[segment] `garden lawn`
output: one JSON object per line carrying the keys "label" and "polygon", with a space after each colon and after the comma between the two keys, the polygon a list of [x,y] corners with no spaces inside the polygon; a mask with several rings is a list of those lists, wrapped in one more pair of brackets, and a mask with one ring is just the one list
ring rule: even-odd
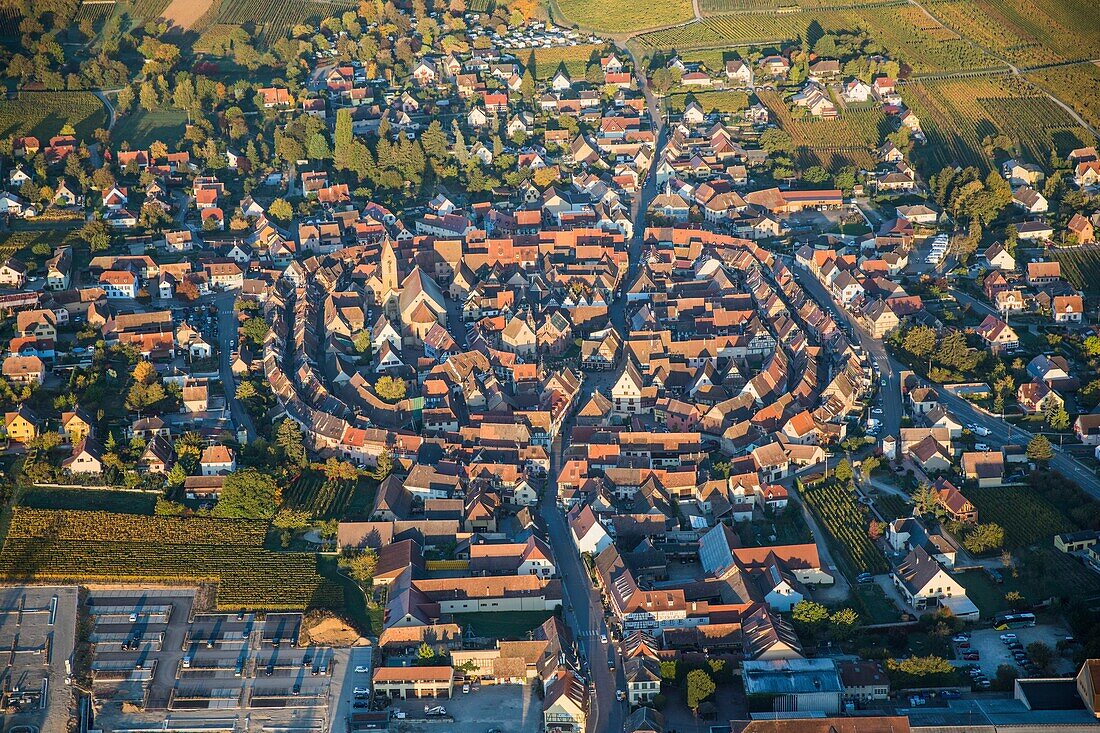
{"label": "garden lawn", "polygon": [[62,509],[92,511],[104,511],[129,514],[150,515],[154,513],[157,498],[156,494],[100,489],[69,489],[33,488],[24,492],[17,501],[18,505],[38,509]]}
{"label": "garden lawn", "polygon": [[149,112],[139,109],[118,117],[116,126],[112,132],[112,138],[129,142],[132,149],[146,148],[155,141],[171,144],[182,138],[188,117],[186,112],[175,110]]}
{"label": "garden lawn", "polygon": [[854,586],[854,592],[856,596],[856,605],[864,617],[868,625],[894,623],[900,621],[900,611],[888,597],[878,584],[870,583],[868,584],[858,584]]}
{"label": "garden lawn", "polygon": [[528,632],[539,626],[553,614],[548,611],[515,611],[513,612],[483,613],[454,614],[454,622],[464,629],[469,628],[475,636],[510,640],[526,640]]}
{"label": "garden lawn", "polygon": [[584,30],[612,33],[627,33],[690,21],[694,16],[691,0],[664,0],[658,3],[629,0],[554,0],[550,6],[554,11],[554,20],[569,25],[575,24]]}

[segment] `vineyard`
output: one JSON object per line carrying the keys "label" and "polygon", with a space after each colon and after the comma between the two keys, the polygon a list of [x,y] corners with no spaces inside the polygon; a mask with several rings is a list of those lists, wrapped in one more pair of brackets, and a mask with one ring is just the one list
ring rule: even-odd
{"label": "vineyard", "polygon": [[[962,2],[958,0],[935,0],[930,10],[951,26],[966,36],[1023,67],[1091,58],[1100,53],[1100,31],[1095,24],[1080,23],[1081,16],[1054,17],[1063,13],[1065,2],[1040,3],[1024,0],[981,0]],[[1079,12],[1088,13],[1083,7]]]}
{"label": "vineyard", "polygon": [[898,518],[910,516],[912,512],[912,507],[910,503],[897,494],[887,493],[882,493],[874,499],[874,505],[879,512],[888,522]]}
{"label": "vineyard", "polygon": [[787,104],[778,93],[759,91],[757,95],[761,102],[767,106],[777,124],[792,137],[800,165],[820,165],[832,169],[845,165],[867,168],[873,168],[875,163],[872,154],[888,130],[888,123],[881,110],[871,109],[849,110],[843,112],[838,120],[809,119],[803,120],[794,118]]}
{"label": "vineyard", "polygon": [[[45,260],[52,255],[54,248],[64,244],[72,246],[77,243],[76,232],[70,229],[45,229],[25,230],[21,229],[0,234],[0,260],[16,255],[25,263],[32,263]],[[49,254],[37,254],[32,251],[36,245],[44,245],[39,250],[45,252],[45,247],[49,247]]]}
{"label": "vineyard", "polygon": [[998,62],[917,8],[906,4],[885,3],[863,7],[759,13],[746,12],[707,18],[683,26],[645,34],[636,40],[650,49],[715,49],[737,46],[795,41],[810,36],[812,24],[816,33],[861,28],[888,50],[889,55],[904,63],[912,74],[920,74],[997,67]]}
{"label": "vineyard", "polygon": [[[547,48],[541,48],[533,50],[535,61],[535,75],[538,80],[548,80],[552,77],[563,63],[571,79],[578,80],[583,79],[590,59],[596,54],[606,51],[604,46],[593,44],[581,44],[576,46],[563,46]],[[532,51],[522,50],[517,52],[520,63],[525,65],[529,63],[529,59]]]}
{"label": "vineyard", "polygon": [[1072,66],[1058,67],[1028,73],[1027,78],[1055,95],[1071,107],[1089,124],[1095,128],[1100,126],[1100,68],[1091,63]]}
{"label": "vineyard", "polygon": [[668,109],[673,112],[683,112],[689,96],[695,100],[708,114],[713,111],[725,114],[733,114],[747,109],[749,105],[748,95],[744,92],[738,91],[711,91],[713,92],[675,93],[667,96]]}
{"label": "vineyard", "polygon": [[868,538],[868,511],[857,503],[853,492],[834,483],[823,482],[810,486],[802,486],[799,490],[806,503],[831,537],[834,550],[842,555],[853,573],[866,572],[877,574],[887,572],[889,567],[883,554]]}
{"label": "vineyard", "polygon": [[79,7],[74,17],[74,22],[78,24],[87,21],[97,28],[115,10],[116,2],[84,2]]}
{"label": "vineyard", "polygon": [[919,117],[928,140],[922,151],[938,166],[975,165],[988,170],[991,163],[982,141],[991,135],[1005,134],[1019,144],[1033,160],[1046,161],[1052,149],[1063,154],[1086,139],[1087,131],[1077,125],[1070,115],[1048,98],[1037,93],[1025,84],[1009,77],[982,76],[967,79],[933,80],[907,84],[900,89],[904,101]]}
{"label": "vineyard", "polygon": [[1064,249],[1057,248],[1053,250],[1053,256],[1061,265],[1061,270],[1064,276],[1076,287],[1088,293],[1100,293],[1100,247],[1076,247]]}
{"label": "vineyard", "polygon": [[337,481],[327,480],[322,473],[305,472],[287,489],[283,491],[283,502],[289,507],[308,511],[313,517],[323,519],[340,518],[344,516],[354,497],[358,482],[345,480]]}
{"label": "vineyard", "polygon": [[107,125],[107,114],[102,104],[92,93],[80,92],[22,92],[17,98],[0,99],[0,137],[34,134],[44,144],[53,136],[58,135],[65,124],[70,124],[75,128],[78,138],[90,139],[94,130]]}
{"label": "vineyard", "polygon": [[300,610],[316,606],[333,607],[341,605],[341,588],[318,575],[316,558],[312,554],[272,552],[263,549],[268,523],[261,521],[147,516],[101,512],[43,510],[17,507],[13,510],[7,538],[0,553],[0,577],[9,581],[155,583],[218,583],[217,604],[220,609]]}
{"label": "vineyard", "polygon": [[658,3],[638,2],[634,0],[554,0],[551,4],[555,21],[569,25],[575,25],[585,30],[612,33],[625,33],[683,22],[691,19],[693,15],[691,0],[665,0]]}
{"label": "vineyard", "polygon": [[253,27],[260,47],[286,37],[294,26],[311,19],[318,19],[332,15],[338,15],[346,10],[354,10],[356,3],[352,0],[329,0],[325,2],[306,0],[223,0],[214,17],[214,23],[230,25],[247,25]]}
{"label": "vineyard", "polygon": [[1049,542],[1053,535],[1078,529],[1071,521],[1054,505],[1025,488],[1006,487],[1002,488],[971,489],[964,492],[977,509],[980,522],[999,524],[1005,530],[1005,547],[1010,550],[1031,545],[1041,541]]}

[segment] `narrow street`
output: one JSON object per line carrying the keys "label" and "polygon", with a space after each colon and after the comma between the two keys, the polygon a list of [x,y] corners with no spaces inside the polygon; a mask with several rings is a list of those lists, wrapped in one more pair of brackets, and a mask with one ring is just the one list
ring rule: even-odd
{"label": "narrow street", "polygon": [[216,295],[213,302],[218,311],[219,353],[220,377],[226,400],[234,423],[238,430],[245,429],[248,443],[254,440],[257,435],[252,419],[235,395],[235,382],[232,370],[232,353],[237,337],[237,314],[233,307],[236,297],[236,291],[229,290]]}
{"label": "narrow street", "polygon": [[[571,416],[563,422],[561,432],[552,445],[550,477],[539,506],[539,516],[548,537],[560,571],[565,605],[564,617],[573,632],[582,661],[583,671],[592,688],[592,708],[589,712],[587,729],[592,733],[618,732],[623,729],[627,703],[616,700],[616,690],[625,689],[625,680],[617,648],[608,634],[601,595],[592,585],[588,572],[569,531],[563,510],[557,505],[557,477],[575,419]],[[609,322],[623,335],[627,334],[625,289],[637,274],[642,254],[645,226],[645,212],[657,193],[654,171],[667,138],[667,129],[660,114],[658,101],[649,89],[636,59],[632,58],[639,87],[645,92],[648,109],[656,131],[656,149],[650,169],[639,191],[631,200],[631,214],[634,225],[633,235],[628,241],[628,269],[609,308]],[[615,371],[584,374],[584,381],[575,410],[584,405],[595,390],[608,393]],[[609,667],[608,661],[614,661],[614,668]]]}

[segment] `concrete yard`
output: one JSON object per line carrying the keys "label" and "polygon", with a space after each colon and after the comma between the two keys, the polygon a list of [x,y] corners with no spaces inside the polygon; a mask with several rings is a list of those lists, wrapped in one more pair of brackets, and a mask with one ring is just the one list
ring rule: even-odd
{"label": "concrete yard", "polygon": [[[536,695],[533,686],[529,685],[482,685],[479,690],[465,694],[461,693],[461,685],[456,685],[453,698],[397,700],[389,709],[404,711],[408,716],[407,720],[391,720],[390,730],[399,733],[438,733],[445,730],[463,731],[463,733],[481,733],[492,728],[498,728],[505,733],[535,733],[543,729],[542,704]],[[423,719],[425,705],[443,705],[455,722],[444,724],[414,719]]]}
{"label": "concrete yard", "polygon": [[18,586],[0,588],[0,647],[6,651],[0,669],[4,688],[20,691],[13,695],[18,711],[0,717],[0,731],[36,729],[44,733],[64,733],[68,728],[68,719],[73,697],[69,673],[75,642],[77,599],[77,587],[39,587]]}

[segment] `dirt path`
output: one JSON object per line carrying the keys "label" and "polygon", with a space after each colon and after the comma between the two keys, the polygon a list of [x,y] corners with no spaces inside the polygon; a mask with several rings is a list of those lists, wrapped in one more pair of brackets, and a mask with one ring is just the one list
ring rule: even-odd
{"label": "dirt path", "polygon": [[161,16],[172,25],[184,29],[188,29],[208,11],[212,4],[212,0],[172,0]]}

